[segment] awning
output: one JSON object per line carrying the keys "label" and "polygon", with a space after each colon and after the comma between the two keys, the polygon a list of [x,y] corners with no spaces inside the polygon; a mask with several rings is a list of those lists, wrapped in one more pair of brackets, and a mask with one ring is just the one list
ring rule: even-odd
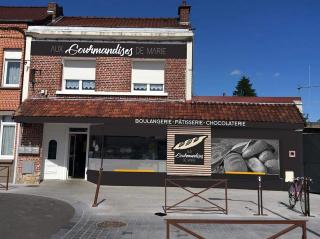
{"label": "awning", "polygon": [[271,104],[249,103],[198,102],[156,101],[137,100],[133,101],[117,100],[113,101],[104,99],[58,99],[29,99],[23,102],[16,112],[14,117],[16,122],[34,122],[35,120],[39,122],[51,122],[65,120],[70,121],[70,119],[79,121],[86,121],[110,118],[120,118],[124,119],[135,118],[141,118],[182,119],[239,121],[267,123],[299,124],[304,125],[304,120],[297,107],[293,104]]}

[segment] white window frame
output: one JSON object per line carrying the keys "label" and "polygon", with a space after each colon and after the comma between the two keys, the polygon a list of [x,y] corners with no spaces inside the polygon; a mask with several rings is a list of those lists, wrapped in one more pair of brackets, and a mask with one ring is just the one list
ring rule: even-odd
{"label": "white window frame", "polygon": [[[17,131],[16,123],[14,122],[4,122],[0,116],[0,160],[13,160],[14,158],[15,147],[16,139],[16,129]],[[2,148],[3,129],[4,126],[14,126],[15,130],[14,131],[14,137],[13,150],[12,155],[3,155],[1,154]]]}
{"label": "white window frame", "polygon": [[[2,85],[3,87],[12,88],[16,88],[20,86],[21,67],[21,63],[22,53],[21,49],[4,49],[3,54],[3,66]],[[6,81],[7,76],[8,62],[18,62],[19,60],[20,65],[18,82],[20,82],[17,84],[7,84]]]}
{"label": "white window frame", "polygon": [[[94,80],[86,79],[65,79],[65,69],[64,71],[65,66],[65,62],[69,60],[74,61],[94,61],[96,64],[96,59],[94,58],[73,58],[67,57],[69,58],[64,58],[62,62],[63,67],[62,80],[62,87],[61,92],[69,93],[70,94],[93,93],[95,92],[95,88],[94,90],[84,90],[82,89],[82,85],[83,81],[94,81],[96,84],[96,66],[95,69],[95,78]],[[79,88],[78,90],[66,89],[66,81],[69,80],[78,80],[79,82]]]}
{"label": "white window frame", "polygon": [[[165,94],[165,60],[163,59],[133,59],[132,62],[132,66],[131,89],[131,93],[133,93],[136,95],[161,95]],[[140,81],[134,82],[133,75],[134,66],[134,62],[159,62],[163,64],[164,65],[163,69],[164,73],[163,82],[144,82]],[[145,90],[134,90],[134,84],[145,84],[147,85],[147,89]],[[161,91],[154,91],[150,90],[150,85],[158,85],[158,84],[163,86],[163,90]]]}

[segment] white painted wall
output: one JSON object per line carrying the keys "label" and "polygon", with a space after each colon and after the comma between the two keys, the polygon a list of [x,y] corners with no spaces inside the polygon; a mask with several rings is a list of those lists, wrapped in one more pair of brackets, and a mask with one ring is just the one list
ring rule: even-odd
{"label": "white painted wall", "polygon": [[[44,124],[43,139],[43,170],[42,174],[44,179],[55,179],[66,180],[68,177],[68,165],[69,143],[69,128],[88,128],[88,124],[75,124],[53,123]],[[48,154],[48,147],[50,140],[57,140],[57,160],[50,160],[47,158]]]}
{"label": "white painted wall", "polygon": [[26,37],[25,57],[24,62],[25,66],[24,67],[24,71],[22,89],[22,101],[26,100],[28,97],[29,78],[30,74],[30,69],[31,51],[31,45],[32,37],[28,37],[30,36]]}
{"label": "white painted wall", "polygon": [[187,44],[187,54],[186,71],[186,100],[190,100],[192,99],[193,91],[192,93],[193,88],[193,84],[192,80],[193,76],[193,42],[191,41],[190,40]]}

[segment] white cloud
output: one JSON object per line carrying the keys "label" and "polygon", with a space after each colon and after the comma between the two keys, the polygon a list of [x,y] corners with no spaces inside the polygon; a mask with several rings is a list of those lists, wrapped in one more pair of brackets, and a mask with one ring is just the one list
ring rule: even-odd
{"label": "white cloud", "polygon": [[279,74],[281,73],[277,72],[272,75],[275,77],[279,77],[281,75]]}
{"label": "white cloud", "polygon": [[236,76],[241,75],[241,71],[238,69],[234,69],[234,70],[230,72],[231,77],[232,76],[235,76],[238,75]]}

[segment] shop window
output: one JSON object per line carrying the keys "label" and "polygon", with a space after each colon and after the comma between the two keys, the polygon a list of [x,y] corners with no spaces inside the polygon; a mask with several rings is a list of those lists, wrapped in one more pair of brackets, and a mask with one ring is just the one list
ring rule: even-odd
{"label": "shop window", "polygon": [[48,150],[48,159],[52,160],[56,159],[57,149],[57,141],[55,140],[50,140]]}
{"label": "shop window", "polygon": [[20,73],[21,55],[22,55],[20,50],[6,50],[4,51],[3,68],[3,78],[2,80],[3,84],[1,84],[5,87],[19,87]]}
{"label": "shop window", "polygon": [[95,91],[95,79],[96,61],[91,59],[89,60],[82,60],[66,59],[64,60],[63,71],[63,90],[71,92],[79,93],[80,92],[91,92]]}
{"label": "shop window", "polygon": [[130,136],[90,136],[90,153],[89,157],[95,158],[114,159],[120,159],[143,160],[166,160],[166,140],[155,139],[154,137]]}
{"label": "shop window", "polygon": [[0,159],[13,159],[14,152],[14,148],[15,136],[16,125],[12,120],[10,116],[3,116],[5,117],[0,117]]}
{"label": "shop window", "polygon": [[148,61],[138,60],[133,62],[132,71],[132,92],[144,94],[143,93],[153,94],[162,93],[164,92],[164,61],[154,61],[152,60]]}

